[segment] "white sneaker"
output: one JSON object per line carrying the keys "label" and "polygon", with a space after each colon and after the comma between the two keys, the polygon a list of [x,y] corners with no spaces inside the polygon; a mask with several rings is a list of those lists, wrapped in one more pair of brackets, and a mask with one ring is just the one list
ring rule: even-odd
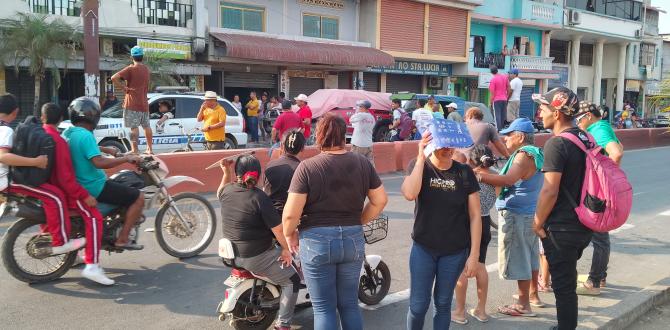
{"label": "white sneaker", "polygon": [[86,238],[80,238],[71,240],[60,246],[54,247],[52,247],[52,255],[57,255],[66,253],[77,250],[85,246],[86,242]]}
{"label": "white sneaker", "polygon": [[107,277],[104,272],[104,269],[97,264],[87,264],[82,272],[82,276],[88,279],[103,285],[109,286],[114,285],[115,281]]}

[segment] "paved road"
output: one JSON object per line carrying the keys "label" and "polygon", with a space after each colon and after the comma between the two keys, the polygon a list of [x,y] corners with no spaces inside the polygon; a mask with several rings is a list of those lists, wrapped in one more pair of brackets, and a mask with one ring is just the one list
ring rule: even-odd
{"label": "paved road", "polygon": [[[214,245],[197,258],[181,261],[164,254],[148,232],[142,239],[147,248],[143,251],[101,256],[102,263],[118,284],[110,288],[100,287],[80,278],[78,269],[72,270],[62,279],[52,283],[30,286],[12,279],[4,269],[0,270],[0,322],[2,328],[41,329],[46,327],[63,328],[88,328],[113,329],[134,327],[148,329],[172,329],[197,328],[201,329],[228,328],[227,324],[216,320],[215,308],[222,298],[225,287],[222,283],[230,272],[219,263]],[[669,180],[670,147],[627,152],[623,164],[635,189],[633,213],[627,225],[613,235],[613,248],[607,288],[600,298],[580,298],[580,311],[583,325],[591,315],[606,318],[611,307],[616,307],[627,295],[670,275],[670,238],[667,234],[667,222],[670,218],[670,196],[667,192]],[[388,239],[368,247],[367,253],[381,254],[390,267],[393,278],[391,289],[392,294],[377,307],[363,310],[366,329],[403,329],[407,309],[408,261],[413,203],[405,202],[399,193],[402,175],[384,175],[384,183],[390,195],[390,202],[385,212],[391,219]],[[533,319],[504,317],[493,314],[498,305],[510,302],[516,284],[497,278],[495,232],[487,257],[491,277],[488,310],[495,318],[485,326],[472,321],[468,328],[509,329],[545,329],[552,325],[555,314],[552,295],[541,296],[550,305],[543,309],[537,309],[538,317]],[[312,329],[312,310],[308,308],[298,311],[296,324],[303,324],[302,329]],[[579,264],[580,273],[584,274],[590,265],[591,251],[588,248]],[[0,234],[6,230],[7,221],[1,221]],[[468,302],[474,302],[472,282]],[[428,317],[426,328],[432,326]],[[466,328],[454,325],[455,329]]]}

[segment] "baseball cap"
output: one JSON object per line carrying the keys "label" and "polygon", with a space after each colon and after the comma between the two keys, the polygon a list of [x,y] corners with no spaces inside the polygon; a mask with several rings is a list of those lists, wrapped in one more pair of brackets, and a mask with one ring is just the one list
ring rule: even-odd
{"label": "baseball cap", "polygon": [[453,103],[448,104],[447,107],[447,108],[451,108],[458,109],[458,105],[457,104],[452,102]]}
{"label": "baseball cap", "polygon": [[218,97],[216,93],[217,92],[211,91],[206,91],[204,95],[205,100],[209,100],[214,99],[215,101]]}
{"label": "baseball cap", "polygon": [[596,117],[601,118],[602,116],[602,111],[600,107],[595,105],[594,103],[586,101],[581,101],[579,104],[580,110],[578,114],[576,116],[578,122],[581,118],[581,116],[590,113],[594,114]]}
{"label": "baseball cap", "polygon": [[505,135],[516,131],[526,133],[534,133],[535,129],[531,121],[527,118],[516,118],[507,128],[500,131],[500,135],[501,134]]}
{"label": "baseball cap", "polygon": [[292,105],[291,101],[287,100],[284,100],[282,103],[282,109],[286,110],[290,110],[292,107]]}
{"label": "baseball cap", "polygon": [[136,56],[144,56],[144,51],[142,47],[138,46],[133,46],[130,52],[131,56],[135,57]]}
{"label": "baseball cap", "polygon": [[513,68],[510,70],[510,74],[518,75],[519,74],[519,70],[517,68]]}
{"label": "baseball cap", "polygon": [[572,117],[579,113],[580,111],[579,101],[577,95],[571,90],[565,87],[557,87],[543,94],[533,94],[532,97],[533,101],[539,104],[547,105],[555,110],[560,111],[566,115]]}
{"label": "baseball cap", "polygon": [[308,97],[304,94],[299,94],[298,96],[294,98],[297,101],[308,101]]}
{"label": "baseball cap", "polygon": [[366,100],[360,100],[356,102],[356,106],[361,106],[367,109],[370,109],[372,106],[370,101]]}

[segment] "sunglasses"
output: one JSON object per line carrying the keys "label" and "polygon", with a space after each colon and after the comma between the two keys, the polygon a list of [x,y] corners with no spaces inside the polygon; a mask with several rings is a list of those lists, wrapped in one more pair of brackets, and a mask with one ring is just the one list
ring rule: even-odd
{"label": "sunglasses", "polygon": [[586,113],[585,113],[577,117],[576,118],[576,122],[579,122],[589,114],[588,112]]}

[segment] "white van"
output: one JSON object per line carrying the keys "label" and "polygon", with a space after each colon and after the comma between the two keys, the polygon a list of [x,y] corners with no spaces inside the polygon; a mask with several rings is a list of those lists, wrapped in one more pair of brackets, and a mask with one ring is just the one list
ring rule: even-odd
{"label": "white van", "polygon": [[[204,134],[196,129],[201,127],[196,118],[199,110],[204,100],[204,93],[150,93],[148,96],[149,102],[151,127],[153,131],[153,148],[155,152],[169,152],[185,147],[188,139],[187,134],[191,134],[192,147],[196,150],[204,150]],[[101,119],[94,133],[99,146],[114,146],[125,152],[129,147],[130,130],[123,126],[123,116],[122,101],[102,112]],[[245,122],[241,113],[227,100],[219,97],[218,102],[226,111],[227,117],[225,129],[226,135],[226,149],[244,148],[247,143],[248,136],[244,131]],[[174,118],[166,121],[163,130],[156,130],[156,124],[162,115],[158,110],[158,104],[162,101],[168,102],[172,107]],[[144,150],[146,146],[146,139],[144,135],[144,130],[140,128],[139,150]]]}

